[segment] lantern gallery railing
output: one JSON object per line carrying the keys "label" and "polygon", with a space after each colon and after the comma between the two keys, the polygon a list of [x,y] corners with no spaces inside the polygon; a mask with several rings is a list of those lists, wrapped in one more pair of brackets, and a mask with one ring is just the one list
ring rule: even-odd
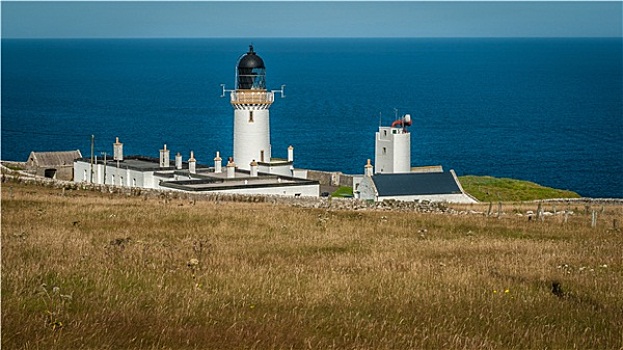
{"label": "lantern gallery railing", "polygon": [[231,103],[242,104],[270,104],[274,102],[274,92],[263,91],[241,90],[236,91],[232,91],[230,95]]}
{"label": "lantern gallery railing", "polygon": [[226,90],[224,84],[222,84],[223,91],[221,97],[224,97],[226,92],[230,92],[230,102],[233,104],[272,104],[274,101],[274,97],[275,93],[281,93],[281,97],[285,97],[284,91],[285,85],[282,85],[281,90],[274,90],[270,91],[262,90],[243,89],[235,90]]}

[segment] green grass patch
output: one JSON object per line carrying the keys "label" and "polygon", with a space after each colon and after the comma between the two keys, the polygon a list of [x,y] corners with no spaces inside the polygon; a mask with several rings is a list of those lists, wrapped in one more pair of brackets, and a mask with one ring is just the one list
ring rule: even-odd
{"label": "green grass patch", "polygon": [[342,186],[330,195],[333,197],[344,198],[349,198],[353,197],[353,191],[352,187]]}
{"label": "green grass patch", "polygon": [[506,178],[497,178],[489,176],[473,176],[472,175],[459,177],[461,184],[466,192],[481,201],[490,201],[494,202],[499,201],[524,201],[555,198],[578,198],[582,196],[572,191],[556,189],[542,186],[532,182]]}

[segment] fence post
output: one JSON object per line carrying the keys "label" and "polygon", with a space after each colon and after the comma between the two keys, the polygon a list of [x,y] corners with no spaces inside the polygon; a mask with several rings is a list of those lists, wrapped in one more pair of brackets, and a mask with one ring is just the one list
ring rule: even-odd
{"label": "fence post", "polygon": [[595,210],[593,208],[592,212],[591,225],[592,228],[595,228],[597,223],[597,215]]}

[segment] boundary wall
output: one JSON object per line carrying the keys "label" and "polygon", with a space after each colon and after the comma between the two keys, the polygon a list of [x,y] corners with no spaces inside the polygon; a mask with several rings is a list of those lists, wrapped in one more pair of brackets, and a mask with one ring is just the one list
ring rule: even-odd
{"label": "boundary wall", "polygon": [[333,186],[344,186],[353,187],[353,179],[354,175],[348,175],[338,171],[333,172],[314,170],[307,170],[307,179],[312,180],[319,181],[320,185]]}

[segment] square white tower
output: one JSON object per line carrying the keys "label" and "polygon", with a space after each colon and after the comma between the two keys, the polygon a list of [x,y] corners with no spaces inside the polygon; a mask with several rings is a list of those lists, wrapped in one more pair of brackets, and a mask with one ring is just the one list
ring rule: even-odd
{"label": "square white tower", "polygon": [[379,127],[379,131],[376,132],[375,153],[375,173],[409,173],[411,168],[410,151],[410,133],[403,127]]}

